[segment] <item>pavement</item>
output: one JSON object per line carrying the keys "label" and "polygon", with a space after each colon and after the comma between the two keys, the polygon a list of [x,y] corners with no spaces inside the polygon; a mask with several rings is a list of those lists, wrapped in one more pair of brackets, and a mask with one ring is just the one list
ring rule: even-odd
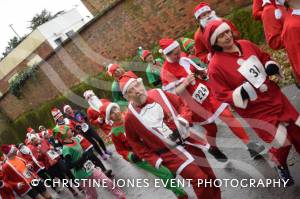
{"label": "pavement", "polygon": [[[206,155],[210,163],[213,168],[218,179],[222,179],[222,184],[221,188],[222,194],[222,199],[282,199],[280,198],[296,199],[300,198],[300,174],[299,170],[300,166],[300,158],[293,148],[289,154],[288,161],[290,171],[295,181],[294,185],[290,187],[284,187],[281,183],[280,187],[275,183],[276,187],[267,187],[266,184],[257,184],[258,187],[252,187],[248,184],[236,187],[236,181],[232,180],[232,179],[236,179],[240,180],[245,179],[249,180],[250,178],[258,180],[261,179],[263,180],[268,179],[275,180],[271,182],[277,182],[278,178],[271,162],[269,162],[266,154],[263,159],[256,160],[252,160],[242,142],[233,135],[227,127],[221,122],[219,122],[217,144],[228,157],[230,159],[230,163],[225,165],[218,162],[209,154]],[[175,199],[174,194],[161,186],[162,187],[155,187],[154,182],[156,178],[148,173],[138,168],[124,160],[115,152],[114,146],[110,145],[109,149],[114,152],[113,157],[106,161],[105,162],[105,166],[112,169],[116,180],[120,180],[117,182],[124,182],[125,179],[146,179],[149,183],[149,187],[145,183],[140,187],[136,187],[126,186],[121,188],[126,192],[127,199]],[[294,86],[289,86],[282,89],[285,94],[300,112],[300,91]],[[108,191],[101,187],[98,188],[99,198],[105,199],[114,198]],[[54,196],[57,198],[72,199],[72,195],[65,189],[61,194]],[[252,140],[259,142],[267,147],[255,134],[251,129],[246,129]],[[196,198],[194,193],[191,187],[186,184],[184,188],[189,196],[189,198]],[[225,183],[226,179],[230,179],[231,187],[229,182],[227,187]],[[81,194],[78,198],[85,198]],[[178,178],[181,182],[182,178]]]}

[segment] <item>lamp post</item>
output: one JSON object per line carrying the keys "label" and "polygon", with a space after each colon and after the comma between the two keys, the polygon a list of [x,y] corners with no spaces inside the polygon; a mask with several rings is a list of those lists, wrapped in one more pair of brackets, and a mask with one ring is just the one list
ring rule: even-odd
{"label": "lamp post", "polygon": [[14,24],[10,24],[9,26],[12,30],[17,36],[20,40],[21,38],[17,33],[12,26]]}

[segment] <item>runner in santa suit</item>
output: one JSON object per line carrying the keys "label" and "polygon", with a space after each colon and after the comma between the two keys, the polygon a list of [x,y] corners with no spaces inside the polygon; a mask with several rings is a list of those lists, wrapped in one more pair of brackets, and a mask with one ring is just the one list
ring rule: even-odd
{"label": "runner in santa suit", "polygon": [[116,150],[125,160],[150,173],[162,179],[165,184],[166,182],[166,188],[172,191],[179,199],[188,198],[188,197],[183,189],[179,186],[171,186],[171,179],[174,179],[174,176],[170,170],[166,167],[162,166],[158,169],[154,167],[146,161],[141,159],[134,153],[132,148],[127,141],[124,124],[124,120],[125,112],[122,113],[118,104],[108,102],[103,104],[103,105],[100,109],[100,113],[105,120],[105,122],[112,125],[112,131],[111,133],[112,141],[115,146]]}
{"label": "runner in santa suit", "polygon": [[204,35],[207,41],[207,45],[213,54],[208,73],[213,94],[219,100],[230,104],[236,110],[238,114],[244,118],[255,131],[260,138],[266,142],[271,144],[272,148],[268,151],[272,159],[276,165],[276,169],[280,177],[285,180],[289,179],[289,184],[293,184],[293,180],[289,173],[288,167],[286,161],[291,145],[293,145],[298,153],[300,152],[300,144],[299,127],[300,123],[299,114],[280,90],[280,89],[273,81],[269,80],[269,76],[276,75],[280,75],[280,67],[276,62],[272,61],[269,55],[263,52],[254,44],[246,40],[234,40],[229,26],[225,23],[218,21],[212,21],[206,28]]}
{"label": "runner in santa suit", "polygon": [[16,198],[13,190],[12,186],[5,181],[4,180],[5,176],[3,175],[5,175],[2,170],[2,162],[0,162],[0,167],[1,165],[0,172],[0,199],[14,199]]}
{"label": "runner in santa suit", "polygon": [[[34,199],[52,199],[51,195],[43,184],[40,178],[35,173],[30,170],[31,168],[26,160],[16,155],[17,151],[16,146],[3,144],[1,147],[2,152],[7,158],[3,164],[2,169],[3,173],[5,173],[4,177],[4,181],[8,183],[18,195],[18,196],[23,197],[27,195]],[[39,180],[37,186],[33,186],[32,183],[33,180]]]}
{"label": "runner in santa suit", "polygon": [[161,71],[163,85],[162,89],[169,92],[179,95],[186,103],[193,112],[193,125],[201,125],[206,131],[206,138],[211,147],[209,151],[218,161],[227,161],[227,157],[222,153],[216,145],[217,126],[215,121],[218,117],[225,122],[234,134],[242,140],[248,147],[251,157],[255,158],[265,149],[257,144],[249,141],[249,137],[240,123],[232,114],[228,108],[228,104],[217,101],[210,92],[211,87],[203,69],[197,65],[190,59],[185,56],[181,51],[178,42],[171,39],[160,39],[160,45],[166,57],[166,60]]}
{"label": "runner in santa suit", "polygon": [[85,114],[81,111],[77,110],[73,110],[70,105],[66,105],[63,107],[66,118],[67,118],[75,123],[75,131],[82,135],[84,137],[91,143],[92,143],[97,152],[100,154],[103,159],[107,159],[107,156],[111,156],[113,154],[106,148],[105,144],[102,139],[98,134],[92,127],[88,121],[86,114]]}
{"label": "runner in santa suit", "polygon": [[109,134],[111,130],[111,126],[104,123],[106,122],[100,116],[99,110],[103,103],[109,101],[106,99],[99,99],[92,90],[86,90],[83,95],[89,105],[89,107],[87,110],[87,117],[90,123],[96,127],[100,128],[105,135],[107,135]]}
{"label": "runner in santa suit", "polygon": [[226,19],[220,18],[216,15],[215,11],[210,8],[209,4],[205,2],[201,2],[195,7],[194,11],[194,15],[198,24],[199,24],[199,28],[197,30],[194,35],[195,45],[195,55],[201,59],[204,63],[208,64],[210,59],[210,55],[207,48],[206,49],[204,38],[203,40],[203,35],[204,29],[206,25],[209,21],[219,19],[217,20],[222,20],[232,27],[234,34],[235,38],[239,38],[240,34],[234,25],[230,21]]}
{"label": "runner in santa suit", "polygon": [[261,19],[263,24],[265,37],[266,41],[270,47],[271,48],[275,50],[282,49],[283,45],[281,41],[281,35],[285,18],[288,12],[286,8],[282,5],[279,4],[281,3],[277,0],[268,0],[263,6],[263,10],[261,15]]}
{"label": "runner in santa suit", "polygon": [[297,87],[300,88],[300,44],[299,40],[300,30],[300,2],[296,0],[289,0],[287,2],[291,11],[288,15],[287,13],[284,23],[282,34],[281,36],[283,44],[287,52],[293,71],[296,82]]}
{"label": "runner in santa suit", "polygon": [[173,94],[165,92],[159,89],[155,89],[146,91],[141,78],[138,78],[133,72],[129,71],[124,74],[120,79],[120,84],[121,90],[125,98],[130,102],[128,108],[125,118],[125,128],[127,139],[130,145],[140,158],[145,160],[157,168],[164,166],[168,168],[173,174],[180,175],[185,179],[191,179],[191,183],[198,198],[207,198],[216,199],[221,197],[220,189],[214,186],[208,187],[197,184],[198,179],[209,180],[214,180],[215,176],[202,150],[205,143],[203,143],[195,133],[189,131],[189,127],[192,121],[192,113],[187,106],[185,106],[179,97]]}

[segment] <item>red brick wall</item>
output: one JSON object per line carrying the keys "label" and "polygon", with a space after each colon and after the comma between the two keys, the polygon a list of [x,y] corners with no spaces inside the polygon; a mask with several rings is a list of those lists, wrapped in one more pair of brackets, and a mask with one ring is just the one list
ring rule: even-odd
{"label": "red brick wall", "polygon": [[[59,95],[68,88],[77,84],[86,77],[90,75],[96,75],[99,71],[99,66],[108,64],[116,59],[121,60],[135,54],[137,47],[141,45],[148,48],[155,43],[161,38],[166,36],[173,37],[178,37],[194,28],[193,8],[200,1],[192,0],[124,0],[103,15],[96,19],[85,27],[73,40],[63,45],[63,48],[57,50],[55,55],[50,57],[41,65],[37,75],[37,79],[31,79],[27,81],[22,89],[23,97],[20,101],[10,94],[6,95],[0,102],[0,107],[10,118],[14,119],[24,112],[30,110]],[[250,0],[211,0],[210,2],[220,15],[224,15],[229,12],[232,8],[249,5]],[[102,0],[84,0],[87,2],[105,2]],[[57,73],[61,80],[57,79]],[[52,69],[56,74],[51,73]]]}

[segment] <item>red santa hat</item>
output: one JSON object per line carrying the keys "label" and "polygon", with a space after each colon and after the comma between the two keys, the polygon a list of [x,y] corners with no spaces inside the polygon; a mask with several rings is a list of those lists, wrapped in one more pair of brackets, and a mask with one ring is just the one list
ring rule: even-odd
{"label": "red santa hat", "polygon": [[110,76],[114,76],[114,74],[117,68],[120,67],[118,64],[109,64],[107,67],[107,74]]}
{"label": "red santa hat", "polygon": [[113,122],[110,119],[111,111],[113,107],[115,107],[120,108],[118,104],[109,102],[107,102],[103,104],[100,109],[100,113],[101,117],[105,119],[105,123],[107,124],[111,124]]}
{"label": "red santa hat", "polygon": [[210,22],[209,22],[206,27],[204,31],[204,40],[206,41],[206,45],[210,52],[211,50],[212,52],[212,46],[215,45],[217,38],[219,35],[228,30],[231,30],[230,26],[227,23],[222,20],[215,20]]}
{"label": "red santa hat", "polygon": [[27,129],[27,133],[35,133],[35,131],[32,127],[28,127]]}
{"label": "red santa hat", "polygon": [[95,95],[96,94],[92,91],[94,90],[86,90],[83,94],[84,98],[87,100],[89,100],[90,97]]}
{"label": "red santa hat", "polygon": [[141,47],[139,47],[138,50],[138,56],[140,56],[140,57],[144,62],[146,58],[146,57],[152,53],[148,50],[145,50]]}
{"label": "red santa hat", "polygon": [[67,108],[68,109],[72,109],[70,105],[65,105],[63,108],[64,113],[66,113]]}
{"label": "red santa hat", "polygon": [[211,11],[212,10],[209,5],[209,4],[205,2],[202,2],[198,4],[194,9],[194,15],[197,20],[199,16],[204,13],[208,11]]}
{"label": "red santa hat", "polygon": [[1,152],[6,155],[8,155],[14,152],[15,148],[13,145],[3,144],[1,147]]}
{"label": "red santa hat", "polygon": [[119,80],[120,88],[122,92],[122,93],[124,96],[127,91],[131,83],[136,82],[134,81],[142,82],[142,78],[138,78],[132,71],[128,71],[126,72],[121,76]]}
{"label": "red santa hat", "polygon": [[57,121],[57,119],[61,117],[62,115],[63,117],[63,115],[59,109],[57,108],[52,108],[51,113],[55,121]]}
{"label": "red santa hat", "polygon": [[162,54],[166,55],[171,52],[176,48],[181,45],[179,44],[180,43],[172,39],[168,38],[164,38],[159,41],[160,48],[161,46],[160,53],[164,53]]}

